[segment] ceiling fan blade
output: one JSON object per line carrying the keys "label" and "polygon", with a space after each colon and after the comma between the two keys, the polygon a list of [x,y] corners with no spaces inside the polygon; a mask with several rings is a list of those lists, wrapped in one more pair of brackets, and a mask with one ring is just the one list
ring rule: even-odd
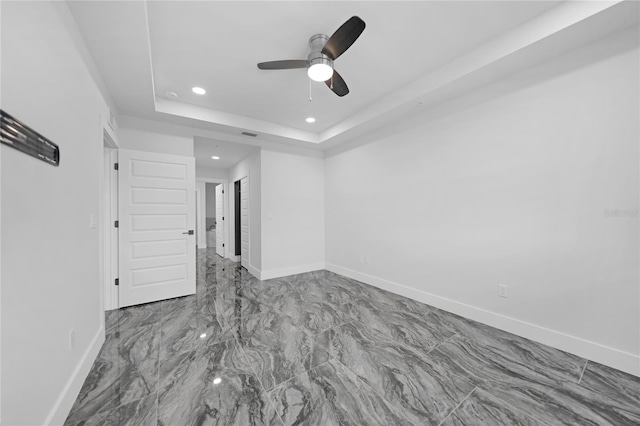
{"label": "ceiling fan blade", "polygon": [[334,60],[338,58],[343,53],[353,44],[365,29],[365,22],[357,16],[353,16],[348,20],[337,30],[333,34],[322,49],[322,53]]}
{"label": "ceiling fan blade", "polygon": [[264,70],[280,70],[287,69],[308,68],[308,60],[281,60],[279,61],[274,61],[258,63],[257,65],[259,69]]}
{"label": "ceiling fan blade", "polygon": [[342,97],[348,94],[349,90],[344,80],[338,72],[334,69],[332,77],[328,80],[325,81],[325,83],[334,93],[340,97]]}

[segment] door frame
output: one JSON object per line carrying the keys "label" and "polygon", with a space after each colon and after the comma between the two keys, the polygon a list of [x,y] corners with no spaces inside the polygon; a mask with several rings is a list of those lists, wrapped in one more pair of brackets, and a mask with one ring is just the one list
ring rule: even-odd
{"label": "door frame", "polygon": [[[198,182],[222,184],[224,191],[224,206],[223,210],[225,219],[229,217],[229,187],[227,179],[201,178],[196,176],[196,187]],[[224,239],[225,248],[229,247],[229,229],[228,220],[226,224],[225,222],[223,241]],[[202,202],[200,208],[200,213],[206,218],[206,185],[205,188],[205,202]],[[228,248],[225,251],[225,258],[230,258]]]}
{"label": "door frame", "polygon": [[[206,217],[201,213],[206,211],[206,195],[206,191],[202,192],[198,186],[198,182],[196,182],[196,190],[195,188],[196,196],[195,198],[196,202],[196,224],[195,228],[196,238],[196,248],[199,249],[207,248],[206,231]],[[204,196],[205,200],[203,203],[202,197]],[[203,227],[202,222],[204,220],[205,225]],[[205,242],[201,244],[202,240]],[[205,207],[202,208],[203,204]]]}
{"label": "door frame", "polygon": [[234,251],[233,255],[237,257],[241,256],[241,178],[233,182],[234,216],[233,214],[234,228],[233,236],[234,242]]}
{"label": "door frame", "polygon": [[101,176],[101,183],[102,193],[100,210],[102,219],[100,236],[102,241],[100,245],[101,251],[102,266],[100,274],[103,288],[102,294],[103,298],[103,306],[105,311],[119,309],[118,296],[118,288],[115,284],[118,272],[118,235],[114,223],[117,219],[118,213],[118,188],[117,173],[113,166],[117,161],[118,150],[119,146],[115,135],[108,126],[104,126],[103,137],[103,172]]}
{"label": "door frame", "polygon": [[240,194],[240,208],[241,212],[240,219],[240,226],[242,230],[242,192],[243,180],[246,180],[246,188],[247,201],[248,205],[247,212],[248,224],[247,222],[248,231],[247,229],[248,238],[247,242],[246,261],[243,265],[242,248],[242,239],[241,242],[241,247],[240,262],[243,267],[250,271],[253,269],[256,269],[251,266],[251,230],[252,218],[250,213],[252,205],[250,198],[250,179],[248,174],[240,179],[240,185],[241,189]]}

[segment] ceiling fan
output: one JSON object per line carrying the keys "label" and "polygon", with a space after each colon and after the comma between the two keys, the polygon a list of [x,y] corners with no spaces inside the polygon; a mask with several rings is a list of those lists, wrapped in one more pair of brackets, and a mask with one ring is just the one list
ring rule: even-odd
{"label": "ceiling fan", "polygon": [[324,34],[316,34],[310,38],[309,43],[311,52],[306,60],[283,60],[257,63],[258,68],[262,70],[276,70],[306,68],[309,77],[315,81],[324,81],[329,88],[337,95],[341,97],[349,93],[349,89],[341,76],[333,67],[333,62],[353,44],[365,29],[365,21],[354,15],[335,31],[331,37]]}

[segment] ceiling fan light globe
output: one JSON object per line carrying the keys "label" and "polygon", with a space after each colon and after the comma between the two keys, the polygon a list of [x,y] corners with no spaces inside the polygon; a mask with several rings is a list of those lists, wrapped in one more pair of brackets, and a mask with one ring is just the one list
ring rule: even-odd
{"label": "ceiling fan light globe", "polygon": [[323,82],[331,78],[333,74],[333,69],[330,65],[323,63],[312,64],[308,69],[308,77],[315,81]]}

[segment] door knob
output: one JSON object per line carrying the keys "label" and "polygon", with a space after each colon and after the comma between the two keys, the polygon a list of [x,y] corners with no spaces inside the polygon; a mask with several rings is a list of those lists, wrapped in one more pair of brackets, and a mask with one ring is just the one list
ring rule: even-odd
{"label": "door knob", "polygon": [[181,233],[184,234],[192,235],[194,234],[194,230],[189,230],[186,232]]}

